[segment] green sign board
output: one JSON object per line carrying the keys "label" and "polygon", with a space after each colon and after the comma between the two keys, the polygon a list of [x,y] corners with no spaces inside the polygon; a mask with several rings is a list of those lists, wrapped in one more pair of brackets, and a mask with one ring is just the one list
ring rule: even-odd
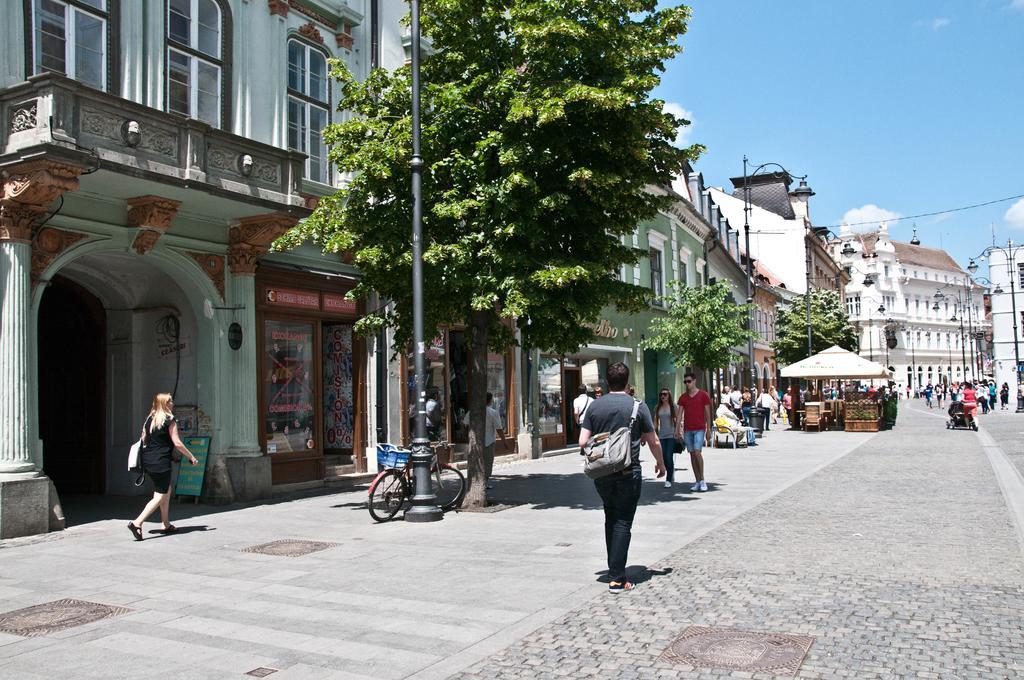
{"label": "green sign board", "polygon": [[179,469],[176,487],[174,491],[177,496],[201,496],[206,466],[210,449],[211,437],[207,436],[195,436],[193,437],[184,437],[182,442],[196,458],[199,464],[193,466],[186,460],[181,461]]}

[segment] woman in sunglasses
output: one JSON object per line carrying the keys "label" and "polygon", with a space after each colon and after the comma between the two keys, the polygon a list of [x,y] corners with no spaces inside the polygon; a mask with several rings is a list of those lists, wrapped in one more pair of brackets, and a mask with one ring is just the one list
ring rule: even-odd
{"label": "woman in sunglasses", "polygon": [[666,471],[666,480],[663,488],[671,488],[674,480],[674,469],[675,435],[677,420],[677,409],[670,391],[666,389],[661,389],[655,415],[658,435],[662,448]]}

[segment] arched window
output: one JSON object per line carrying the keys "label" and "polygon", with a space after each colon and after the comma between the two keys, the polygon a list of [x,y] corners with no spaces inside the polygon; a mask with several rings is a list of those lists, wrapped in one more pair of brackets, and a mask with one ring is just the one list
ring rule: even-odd
{"label": "arched window", "polygon": [[226,9],[216,0],[167,0],[167,21],[166,25],[167,57],[166,107],[168,111],[203,121],[215,127],[222,127],[229,119],[229,108],[225,92],[230,79],[226,61],[230,53],[229,22]]}
{"label": "arched window", "polygon": [[287,141],[289,147],[307,154],[305,174],[309,180],[330,184],[330,176],[327,159],[326,147],[322,139],[322,132],[329,122],[329,100],[326,57],[323,52],[300,40],[290,39],[288,43],[288,122]]}
{"label": "arched window", "polygon": [[26,6],[26,71],[30,74],[52,72],[67,76],[95,89],[115,91],[118,84],[117,27],[118,0],[32,0]]}

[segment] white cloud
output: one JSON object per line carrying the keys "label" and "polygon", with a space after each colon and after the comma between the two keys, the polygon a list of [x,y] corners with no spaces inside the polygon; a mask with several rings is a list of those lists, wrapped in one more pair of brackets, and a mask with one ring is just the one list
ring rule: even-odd
{"label": "white cloud", "polygon": [[[1010,207],[1004,215],[1003,218],[1009,226],[1020,229],[1024,229],[1024,199],[1020,199]],[[1023,5],[1024,0],[1020,0]]]}
{"label": "white cloud", "polygon": [[690,125],[686,126],[681,126],[677,128],[677,135],[675,141],[675,145],[681,147],[685,147],[691,144],[690,138],[694,124],[694,117],[692,112],[686,109],[676,102],[665,102],[663,109],[665,112],[671,114],[676,117],[690,121]]}
{"label": "white cloud", "polygon": [[891,221],[901,217],[900,213],[885,209],[873,204],[866,205],[846,211],[840,221],[841,225],[849,225],[854,232],[865,232],[877,230],[881,223]]}
{"label": "white cloud", "polygon": [[[928,28],[934,31],[938,31],[950,25],[951,23],[951,19],[944,17],[940,17],[929,20],[918,20],[914,22],[914,27],[924,28]],[[1024,0],[1014,0],[1015,3],[1020,3],[1024,7]]]}

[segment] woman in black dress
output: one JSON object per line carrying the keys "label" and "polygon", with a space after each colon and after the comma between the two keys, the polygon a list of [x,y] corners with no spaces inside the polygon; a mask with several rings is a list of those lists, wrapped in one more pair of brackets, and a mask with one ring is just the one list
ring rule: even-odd
{"label": "woman in black dress", "polygon": [[141,435],[143,443],[141,451],[142,465],[147,476],[152,480],[155,489],[153,497],[136,519],[127,525],[137,542],[142,540],[142,523],[159,508],[163,525],[162,533],[173,533],[176,529],[169,521],[169,507],[172,466],[172,452],[176,450],[193,465],[198,464],[197,460],[180,440],[176,423],[173,414],[173,401],[171,394],[161,393],[155,396]]}

